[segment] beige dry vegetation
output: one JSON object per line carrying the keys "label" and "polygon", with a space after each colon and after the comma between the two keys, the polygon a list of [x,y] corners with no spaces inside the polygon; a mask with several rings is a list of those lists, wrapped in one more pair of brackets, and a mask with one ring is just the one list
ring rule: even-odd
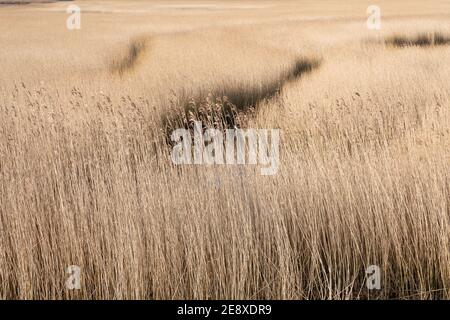
{"label": "beige dry vegetation", "polygon": [[[369,1],[120,1],[85,1],[75,1],[82,8],[82,30],[66,30],[66,3],[0,7],[0,298],[82,299],[263,298],[289,299],[450,298],[450,88],[449,1],[378,0],[383,16],[381,31],[368,31],[365,26]],[[173,166],[166,137],[172,128],[189,125],[195,119],[220,127],[281,128],[281,168],[275,176],[261,176],[256,166]],[[382,289],[378,292],[365,289],[365,268],[373,264],[382,267]],[[65,286],[68,265],[80,265],[82,272],[82,290],[68,291]]]}

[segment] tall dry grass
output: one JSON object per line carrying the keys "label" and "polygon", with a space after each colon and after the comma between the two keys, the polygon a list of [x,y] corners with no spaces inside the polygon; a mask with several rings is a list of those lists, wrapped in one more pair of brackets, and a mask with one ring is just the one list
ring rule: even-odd
{"label": "tall dry grass", "polygon": [[[363,26],[365,9],[343,20],[339,5],[321,13],[308,1],[303,2],[314,21],[285,19],[296,15],[294,2],[285,1],[258,12],[228,7],[221,11],[180,13],[175,9],[156,9],[148,4],[130,2],[105,15],[94,8],[86,13],[82,33],[67,35],[58,22],[65,14],[47,9],[60,8],[60,4],[44,5],[42,10],[22,12],[10,8],[0,14],[24,30],[37,22],[57,40],[50,49],[37,41],[46,36],[29,27],[28,42],[19,42],[14,31],[2,30],[0,37],[5,49],[0,49],[5,78],[0,79],[0,293],[2,299],[131,299],[292,299],[449,298],[450,272],[450,205],[450,106],[448,46],[388,46],[383,42],[400,33],[414,40],[418,35],[438,31],[445,35],[449,26],[438,16],[385,19],[382,32],[370,35]],[[201,120],[210,127],[281,128],[280,169],[275,176],[261,176],[256,166],[173,166],[166,134],[176,125],[187,127],[192,120]],[[370,265],[379,265],[382,277],[382,290],[367,291],[365,269]],[[68,290],[65,285],[68,265],[81,266],[81,290]],[[129,46],[129,40],[148,33],[152,43],[141,52]],[[111,61],[126,61],[127,71],[120,74],[111,69]],[[393,15],[400,12],[400,1],[387,7]],[[124,22],[122,35],[118,35],[114,18]],[[36,22],[18,19],[22,17],[47,17]],[[229,25],[210,25],[221,16]],[[436,0],[436,13],[448,7]],[[147,17],[155,17],[156,26],[145,23]],[[16,49],[25,59],[7,55]],[[247,25],[241,25],[245,16],[253,20]],[[167,30],[169,22],[180,30]],[[71,55],[74,49],[87,48]]]}

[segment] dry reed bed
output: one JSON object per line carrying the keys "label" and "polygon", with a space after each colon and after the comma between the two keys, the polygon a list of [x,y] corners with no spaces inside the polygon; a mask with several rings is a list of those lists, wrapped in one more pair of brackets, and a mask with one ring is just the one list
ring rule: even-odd
{"label": "dry reed bed", "polygon": [[[447,52],[446,46],[387,51],[384,46],[369,49],[349,46],[337,57],[325,53],[321,67],[285,82],[269,95],[256,91],[258,109],[244,122],[247,127],[282,128],[281,165],[278,175],[264,178],[254,166],[234,167],[173,166],[170,161],[164,120],[168,98],[159,104],[152,91],[142,98],[141,92],[117,98],[114,84],[107,93],[98,93],[90,87],[65,92],[23,85],[0,92],[0,298],[81,299],[131,298],[166,299],[220,298],[265,299],[449,298],[450,273],[449,240],[450,187],[449,154],[450,93],[443,80],[449,77],[450,65],[441,59]],[[167,62],[162,55],[171,41],[161,39],[152,44],[151,54],[170,75],[180,72],[200,81],[191,83],[180,76],[173,84],[178,89],[184,82],[189,89],[174,93],[175,120],[183,123],[185,100],[209,87],[214,105],[229,92],[237,92],[238,102],[251,100],[253,90],[275,79],[293,64],[277,61],[283,50],[246,47],[252,54],[229,53],[221,57],[218,53],[242,41],[233,37],[222,44],[199,49],[192,55],[204,58],[209,50],[215,53],[201,71],[192,75],[182,59],[169,70],[178,53],[168,53]],[[382,272],[382,291],[370,293],[365,286],[365,268],[372,264],[380,265]],[[120,77],[124,84],[134,84],[152,70],[159,70],[150,59]],[[72,291],[65,289],[66,269],[70,264],[82,267],[82,290]],[[250,80],[231,67],[237,59],[247,63],[243,70],[252,70],[251,59],[267,63],[272,56],[274,66],[261,65]],[[232,103],[247,110],[254,110],[254,100],[250,103]],[[201,41],[188,45],[178,38],[180,49],[192,49]],[[219,59],[224,59],[224,70],[214,69]],[[201,107],[194,99],[194,110]]]}
{"label": "dry reed bed", "polygon": [[[327,139],[327,150],[317,143],[304,145],[304,136],[297,140],[294,132],[287,130],[282,149],[282,170],[279,175],[268,179],[261,177],[250,168],[244,168],[245,175],[236,176],[232,168],[183,168],[181,173],[170,165],[168,151],[163,142],[149,139],[157,134],[145,106],[127,100],[122,107],[126,112],[114,110],[105,99],[96,106],[83,107],[90,113],[73,127],[63,108],[48,107],[38,94],[24,93],[17,101],[22,106],[29,99],[28,108],[2,108],[3,119],[16,119],[2,124],[2,228],[2,267],[2,290],[4,298],[66,298],[70,296],[81,298],[359,298],[368,296],[364,286],[364,268],[374,262],[382,267],[384,288],[381,297],[446,297],[448,280],[448,206],[449,181],[447,159],[437,145],[427,148],[426,156],[409,151],[405,159],[382,147],[387,141],[381,132],[378,145],[348,154],[348,142]],[[77,264],[83,267],[83,290],[75,293],[64,290],[65,269],[68,264]],[[212,183],[217,175],[221,178],[220,190]],[[74,93],[76,101],[83,101],[82,93]],[[331,137],[333,130],[323,134]]]}

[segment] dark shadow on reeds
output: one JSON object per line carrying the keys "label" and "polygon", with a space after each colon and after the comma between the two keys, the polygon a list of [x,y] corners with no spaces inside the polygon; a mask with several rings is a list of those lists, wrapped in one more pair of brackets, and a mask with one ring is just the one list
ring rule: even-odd
{"label": "dark shadow on reeds", "polygon": [[220,129],[235,128],[243,127],[252,116],[261,102],[271,99],[279,94],[284,84],[290,81],[293,81],[319,67],[320,63],[319,59],[311,59],[301,58],[296,61],[289,70],[281,74],[273,80],[259,85],[234,87],[236,86],[225,87],[200,93],[193,97],[177,99],[175,103],[163,117],[162,121],[165,134],[168,143],[170,144],[170,135],[172,131],[179,128],[192,129],[194,121],[201,121],[204,127]]}
{"label": "dark shadow on reeds", "polygon": [[149,46],[149,38],[138,38],[132,40],[129,44],[127,48],[125,53],[120,57],[113,59],[111,66],[111,72],[120,74],[121,75],[134,69],[137,65],[140,59]]}
{"label": "dark shadow on reeds", "polygon": [[432,33],[425,33],[410,37],[402,35],[395,35],[385,40],[386,45],[390,47],[402,48],[409,47],[426,47],[439,46],[450,45],[450,37],[438,32],[434,32]]}

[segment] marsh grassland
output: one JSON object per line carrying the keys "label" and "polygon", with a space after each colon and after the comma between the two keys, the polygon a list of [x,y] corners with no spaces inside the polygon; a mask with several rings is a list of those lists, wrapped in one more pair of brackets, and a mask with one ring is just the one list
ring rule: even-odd
{"label": "marsh grassland", "polygon": [[[377,0],[382,12],[382,30],[366,29],[368,1],[255,1],[104,1],[71,1],[81,8],[81,30],[67,30],[67,2],[0,5],[0,297],[31,299],[295,299],[450,298],[450,1]],[[168,135],[174,128],[188,128],[197,119],[209,127],[280,128],[280,168],[275,176],[262,176],[257,166],[176,166],[171,162]],[[72,264],[81,267],[81,290],[70,290],[66,287],[67,269]],[[366,289],[367,266],[378,265],[381,271],[381,290]]]}

